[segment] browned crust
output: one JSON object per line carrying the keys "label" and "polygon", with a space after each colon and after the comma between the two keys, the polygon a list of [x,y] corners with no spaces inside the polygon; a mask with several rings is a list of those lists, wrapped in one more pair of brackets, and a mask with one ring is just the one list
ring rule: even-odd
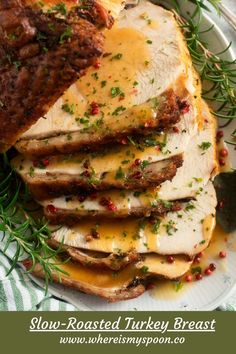
{"label": "browned crust", "polygon": [[182,153],[171,158],[161,161],[161,162],[165,161],[167,165],[157,172],[154,168],[158,162],[149,165],[143,170],[143,174],[141,178],[137,179],[133,177],[133,171],[124,179],[111,179],[107,178],[101,179],[96,184],[89,182],[88,178],[80,175],[76,176],[60,175],[50,175],[49,173],[45,174],[40,178],[35,176],[31,178],[27,175],[23,175],[23,178],[28,185],[32,194],[37,200],[41,200],[66,194],[74,194],[79,193],[82,189],[87,190],[104,190],[113,188],[130,190],[135,189],[144,189],[150,187],[159,185],[167,180],[172,180],[176,173],[178,168],[182,166],[183,160]]}
{"label": "browned crust", "polygon": [[61,209],[57,208],[55,212],[51,212],[44,206],[44,213],[45,217],[49,220],[51,224],[61,224],[70,226],[75,224],[85,217],[96,218],[106,217],[107,218],[126,218],[130,216],[137,217],[150,217],[151,214],[156,214],[154,215],[162,216],[168,212],[173,211],[179,210],[181,204],[177,201],[169,203],[168,207],[160,201],[155,206],[151,206],[135,208],[128,209],[124,211],[123,210],[119,211],[119,210],[115,211],[105,210],[86,210],[82,209],[78,210],[74,210]]}
{"label": "browned crust", "polygon": [[119,143],[129,135],[147,135],[154,131],[166,131],[180,120],[180,116],[181,112],[180,107],[180,101],[172,89],[159,96],[161,102],[157,110],[157,117],[151,121],[146,122],[140,119],[140,122],[132,124],[129,120],[123,120],[128,123],[126,127],[122,127],[122,131],[120,130],[118,125],[117,129],[109,129],[109,125],[106,127],[105,125],[97,130],[93,128],[85,133],[75,132],[70,133],[70,141],[67,137],[67,133],[52,137],[45,137],[42,139],[21,139],[16,145],[17,150],[23,154],[36,157],[41,157],[46,155],[71,153],[86,149],[90,151],[98,150],[103,145],[116,142]]}
{"label": "browned crust", "polygon": [[[84,73],[84,69],[93,64],[96,59],[102,54],[103,36],[98,30],[95,25],[101,26],[101,22],[104,18],[105,10],[101,13],[99,5],[93,0],[88,0],[91,5],[91,15],[80,10],[71,12],[66,19],[59,19],[52,13],[43,13],[38,7],[24,6],[20,0],[3,0],[0,6],[0,59],[4,61],[0,65],[0,123],[1,127],[0,134],[0,151],[4,151],[14,144],[21,134],[25,131],[41,117],[45,115],[49,109],[70,85],[74,82]],[[10,41],[10,34],[21,29],[20,34]],[[38,33],[44,33],[44,40],[39,40]],[[90,22],[93,12],[95,17],[92,22],[98,21],[94,24]],[[70,27],[69,38],[64,35]],[[54,25],[54,29],[50,29],[49,23]]]}
{"label": "browned crust", "polygon": [[65,252],[76,262],[88,267],[105,268],[110,269],[115,271],[120,270],[124,268],[129,264],[139,261],[141,257],[137,252],[131,251],[127,253],[121,254],[104,254],[100,252],[85,251],[74,247],[68,246],[56,241],[56,240],[52,238],[48,240],[49,246],[55,249],[60,249]]}
{"label": "browned crust", "polygon": [[[52,278],[55,282],[80,291],[91,295],[95,295],[107,300],[110,302],[114,302],[124,300],[132,299],[137,297],[143,294],[146,289],[144,285],[140,284],[136,285],[135,283],[128,286],[117,289],[101,288],[94,286],[90,283],[84,283],[65,276],[60,274],[60,277],[57,273],[53,272],[52,274]],[[37,264],[34,269],[33,274],[34,275],[40,278],[45,278],[45,275],[43,271],[41,265]]]}

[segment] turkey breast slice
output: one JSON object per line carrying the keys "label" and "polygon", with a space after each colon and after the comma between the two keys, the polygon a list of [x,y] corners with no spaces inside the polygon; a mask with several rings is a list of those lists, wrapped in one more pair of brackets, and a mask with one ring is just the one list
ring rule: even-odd
{"label": "turkey breast slice", "polygon": [[71,227],[63,226],[52,234],[55,240],[59,242],[63,241],[66,245],[79,248],[104,252],[111,253],[127,252],[131,250],[141,253],[152,252],[165,255],[182,254],[194,255],[207,247],[210,241],[215,224],[215,210],[217,202],[214,187],[210,181],[192,202],[182,203],[182,210],[178,212],[169,212],[165,217],[137,218],[129,218],[121,222],[119,219],[115,220],[106,220],[94,221],[90,219],[81,221],[78,225]]}
{"label": "turkey breast slice", "polygon": [[[171,12],[165,10],[161,7],[152,4],[146,1],[140,1],[139,5],[134,8],[123,11],[117,24],[113,29],[105,32],[105,55],[99,64],[99,68],[90,68],[80,81],[71,86],[49,111],[46,116],[42,118],[24,134],[16,146],[19,150],[29,154],[37,154],[41,149],[41,154],[49,152],[48,147],[54,147],[59,151],[63,148],[63,144],[67,146],[67,151],[75,151],[81,138],[81,131],[101,124],[108,127],[110,121],[114,119],[114,115],[127,112],[136,105],[141,105],[171,89],[181,98],[185,98],[189,95],[193,97],[199,95],[200,87],[199,81],[192,72],[192,64],[183,37]],[[94,102],[99,106],[94,110]]]}
{"label": "turkey breast slice", "polygon": [[[162,277],[170,279],[176,279],[180,277],[188,271],[192,262],[183,256],[176,256],[173,264],[168,263],[165,257],[153,254],[143,256],[143,260],[133,265],[130,265],[123,269],[117,272],[107,269],[97,269],[85,267],[78,263],[69,262],[60,264],[60,267],[66,274],[56,272],[52,271],[52,277],[54,281],[66,286],[70,287],[88,294],[95,295],[112,302],[136,298],[144,293],[149,280],[153,280],[153,277]],[[39,264],[36,264],[33,273],[36,277],[44,278],[45,274],[42,268]],[[31,266],[30,262],[26,263],[28,268]]]}
{"label": "turkey breast slice", "polygon": [[[202,113],[204,122],[203,129],[194,136],[185,151],[183,165],[178,170],[172,181],[166,181],[158,187],[149,188],[143,191],[130,191],[124,190],[120,191],[116,190],[104,191],[90,194],[82,193],[79,195],[62,196],[57,198],[40,201],[40,203],[44,208],[45,214],[49,220],[58,223],[74,222],[83,217],[88,216],[105,216],[113,218],[122,217],[126,217],[130,215],[144,216],[148,216],[152,213],[164,213],[170,210],[178,210],[180,204],[175,201],[187,198],[193,198],[198,192],[202,190],[212,176],[217,173],[216,145],[215,144],[216,126],[215,119],[211,114],[206,104],[203,104],[204,109]],[[56,209],[56,212],[52,213],[49,206],[53,205]]]}

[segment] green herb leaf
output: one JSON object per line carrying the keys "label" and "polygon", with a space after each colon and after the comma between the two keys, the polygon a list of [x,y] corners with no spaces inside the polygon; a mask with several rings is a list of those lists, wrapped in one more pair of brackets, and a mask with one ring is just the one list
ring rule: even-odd
{"label": "green herb leaf", "polygon": [[210,148],[212,144],[209,142],[203,142],[199,145],[197,146],[204,151],[205,151]]}

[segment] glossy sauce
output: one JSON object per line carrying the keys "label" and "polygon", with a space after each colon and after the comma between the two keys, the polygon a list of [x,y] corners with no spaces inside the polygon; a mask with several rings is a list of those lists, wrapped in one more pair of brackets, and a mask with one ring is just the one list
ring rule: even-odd
{"label": "glossy sauce", "polygon": [[[215,263],[217,268],[216,268],[215,272],[219,271],[223,272],[227,271],[227,257],[223,259],[219,257],[219,252],[226,251],[226,244],[230,239],[230,234],[226,233],[219,225],[216,225],[213,234],[210,244],[203,252],[203,256],[201,259],[200,263],[193,262],[191,269],[197,267],[201,267],[203,276],[204,276],[204,270],[208,267],[210,263]],[[154,282],[154,289],[150,290],[150,295],[157,299],[169,300],[173,299],[178,298],[186,294],[193,284],[195,284],[194,275],[193,276],[193,281],[189,283],[185,281],[186,274],[180,280],[181,285],[178,288],[178,282],[171,281],[167,280],[158,280]],[[187,274],[191,274],[191,271],[187,273]],[[210,276],[214,276],[214,272],[213,274]]]}
{"label": "glossy sauce", "polygon": [[[139,31],[132,28],[119,28],[115,26],[110,30],[106,30],[104,33],[105,37],[104,50],[105,55],[101,60],[101,67],[97,70],[93,68],[88,69],[87,73],[84,77],[77,81],[76,85],[83,96],[90,102],[96,102],[103,105],[102,109],[105,114],[112,114],[116,108],[122,105],[127,109],[133,106],[133,98],[137,91],[139,83],[136,83],[138,72],[145,69],[148,66],[144,63],[150,60],[147,38]],[[117,95],[116,97],[112,97],[111,90],[117,86],[124,95]]]}
{"label": "glossy sauce", "polygon": [[81,221],[77,229],[75,226],[73,230],[69,235],[69,239],[72,240],[77,237],[78,233],[81,235],[91,235],[91,230],[95,229],[100,234],[98,239],[93,238],[88,245],[89,249],[97,249],[110,253],[112,248],[116,253],[123,252],[127,252],[133,249],[139,249],[141,248],[148,252],[156,251],[158,246],[158,235],[153,232],[153,225],[140,219],[132,219],[118,220],[102,220],[98,223],[89,221]]}
{"label": "glossy sauce", "polygon": [[[60,173],[75,174],[84,171],[84,167],[83,165],[85,161],[89,161],[89,167],[98,175],[104,172],[117,172],[118,168],[126,169],[132,167],[136,159],[143,161],[147,161],[150,163],[156,161],[157,157],[160,153],[160,149],[157,147],[146,147],[143,149],[139,149],[132,145],[127,146],[129,147],[117,147],[117,149],[112,149],[108,152],[95,154],[75,154],[71,156],[69,154],[68,158],[62,157],[52,158],[47,168],[48,172]],[[154,139],[161,144],[165,139],[165,134],[161,135]],[[37,169],[37,173],[45,173],[45,170]]]}
{"label": "glossy sauce", "polygon": [[105,270],[99,269],[99,271],[95,269],[83,267],[77,263],[69,262],[59,266],[65,271],[69,276],[63,275],[64,278],[69,277],[74,280],[103,288],[116,288],[128,285],[138,273],[139,273],[135,267],[129,266],[118,272],[115,272],[111,270]]}
{"label": "glossy sauce", "polygon": [[[100,120],[113,120],[126,109],[132,108],[128,115],[128,119],[132,119],[132,110],[136,110],[134,106],[134,98],[137,93],[139,88],[139,84],[137,80],[138,73],[146,70],[150,57],[147,39],[141,32],[132,28],[120,28],[113,26],[112,30],[105,30],[104,55],[99,61],[99,68],[92,67],[88,68],[85,75],[69,88],[63,97],[63,102],[73,108],[73,115],[68,116],[68,124],[78,130],[78,127],[84,128]],[[90,105],[94,102],[99,105],[99,113],[94,115],[90,115]],[[150,108],[143,105],[142,110],[146,111],[147,117],[153,118],[153,113]],[[88,121],[88,125],[81,124],[81,118]],[[144,114],[139,111],[139,115]]]}
{"label": "glossy sauce", "polygon": [[165,257],[153,254],[148,254],[145,259],[140,262],[128,266],[122,270],[115,272],[111,270],[107,269],[99,269],[99,271],[93,268],[85,267],[77,263],[69,262],[59,266],[65,271],[69,274],[64,277],[69,277],[75,280],[97,286],[103,288],[114,288],[123,286],[127,286],[133,279],[136,276],[143,278],[146,278],[150,273],[158,275],[158,274],[162,274],[166,276],[171,276],[173,271],[177,274],[181,274],[189,268],[189,262],[183,257],[177,257],[175,265],[167,263]]}

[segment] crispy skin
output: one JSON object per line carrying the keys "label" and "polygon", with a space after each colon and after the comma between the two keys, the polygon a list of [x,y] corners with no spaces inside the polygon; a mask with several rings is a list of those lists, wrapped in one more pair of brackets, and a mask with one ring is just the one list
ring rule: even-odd
{"label": "crispy skin", "polygon": [[66,253],[72,260],[81,264],[88,267],[104,268],[111,269],[116,271],[125,268],[128,264],[139,261],[141,257],[136,251],[131,251],[127,253],[121,254],[104,254],[100,252],[84,251],[84,250],[62,244],[52,238],[48,240],[49,246],[55,249],[60,249]]}
{"label": "crispy skin", "polygon": [[62,18],[55,13],[44,13],[36,6],[29,6],[20,0],[2,0],[0,7],[0,115],[0,151],[4,151],[14,144],[21,134],[25,131],[41,117],[46,114],[49,109],[70,85],[82,75],[87,67],[93,64],[98,57],[102,54],[103,36],[96,28],[105,25],[109,27],[112,23],[112,18],[93,0],[86,1],[86,9],[74,8],[66,17]]}
{"label": "crispy skin", "polygon": [[153,214],[161,216],[167,213],[167,212],[180,210],[180,203],[176,201],[172,203],[166,204],[160,201],[155,206],[151,206],[133,208],[129,209],[125,212],[117,210],[118,211],[112,211],[108,209],[102,210],[88,210],[82,209],[74,210],[61,209],[57,208],[55,213],[50,212],[47,207],[44,207],[44,214],[46,218],[51,222],[49,223],[56,224],[73,225],[77,223],[85,217],[98,218],[104,217],[109,218],[118,218],[122,219],[130,216],[141,217],[148,217]]}
{"label": "crispy skin", "polygon": [[156,117],[151,120],[149,117],[141,117],[132,121],[125,116],[129,113],[125,112],[119,117],[112,117],[111,122],[107,122],[98,129],[93,127],[87,129],[87,131],[70,132],[70,140],[68,140],[67,133],[46,137],[46,145],[45,142],[45,138],[31,139],[21,139],[16,145],[17,150],[23,154],[38,157],[42,157],[46,155],[57,154],[63,154],[76,152],[85,149],[92,151],[98,150],[103,145],[116,142],[119,143],[129,135],[147,135],[154,131],[166,131],[180,120],[181,111],[180,106],[180,100],[172,90],[168,90],[158,98],[160,102],[159,106],[156,109]]}
{"label": "crispy skin", "polygon": [[[29,187],[32,194],[36,200],[41,200],[66,194],[75,194],[85,190],[91,191],[94,190],[103,190],[112,188],[132,190],[135,189],[144,189],[152,186],[156,186],[167,180],[171,180],[175,175],[178,168],[183,164],[183,158],[182,153],[171,158],[148,165],[142,172],[142,177],[138,179],[135,176],[135,172],[140,173],[140,171],[132,170],[127,173],[126,178],[116,179],[114,175],[110,176],[109,172],[95,183],[94,183],[87,177],[83,175],[73,175],[73,176],[66,174],[55,174],[47,172],[41,175],[36,175],[32,178],[27,173],[21,175],[25,182]],[[158,167],[162,164],[162,168]]]}

